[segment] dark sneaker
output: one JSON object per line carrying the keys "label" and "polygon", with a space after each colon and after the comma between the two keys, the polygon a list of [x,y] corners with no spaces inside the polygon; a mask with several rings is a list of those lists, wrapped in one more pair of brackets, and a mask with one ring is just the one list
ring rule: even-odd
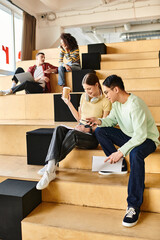
{"label": "dark sneaker", "polygon": [[131,227],[137,224],[139,216],[140,211],[138,210],[140,209],[136,209],[132,207],[128,207],[126,213],[126,214],[122,222],[122,225],[126,227]]}
{"label": "dark sneaker", "polygon": [[106,171],[99,171],[99,174],[104,175],[119,174],[124,175],[122,174],[127,174],[128,170],[127,172],[127,164],[125,159],[123,159],[122,166],[122,168],[120,172]]}

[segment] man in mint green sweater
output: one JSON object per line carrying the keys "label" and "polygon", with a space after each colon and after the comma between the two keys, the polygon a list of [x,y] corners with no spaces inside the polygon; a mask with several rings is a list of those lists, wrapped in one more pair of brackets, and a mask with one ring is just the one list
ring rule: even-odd
{"label": "man in mint green sweater", "polygon": [[[138,97],[132,94],[126,93],[123,82],[121,78],[115,75],[110,75],[112,76],[107,77],[103,83],[104,89],[103,89],[106,96],[112,103],[112,109],[110,113],[107,117],[103,119],[91,118],[88,119],[91,125],[95,124],[99,126],[96,129],[95,134],[97,139],[101,145],[107,157],[105,161],[110,161],[110,163],[114,163],[118,162],[121,158],[126,156],[130,153],[130,174],[128,186],[128,195],[127,199],[128,205],[127,209],[126,214],[122,222],[123,226],[130,227],[134,226],[138,221],[140,211],[140,207],[143,201],[143,194],[145,186],[144,181],[145,177],[145,173],[144,160],[148,155],[155,151],[160,142],[158,141],[159,136],[159,132],[157,128],[154,120],[146,104]],[[119,146],[118,151],[115,147],[115,145]],[[120,129],[114,127],[118,124]]]}

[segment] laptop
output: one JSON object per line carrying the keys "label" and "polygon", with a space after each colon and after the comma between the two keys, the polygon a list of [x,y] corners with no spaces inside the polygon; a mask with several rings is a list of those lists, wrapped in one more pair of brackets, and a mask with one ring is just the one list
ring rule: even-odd
{"label": "laptop", "polygon": [[20,83],[22,83],[26,81],[34,81],[34,79],[31,73],[29,72],[25,72],[21,73],[15,74],[16,78],[18,79]]}

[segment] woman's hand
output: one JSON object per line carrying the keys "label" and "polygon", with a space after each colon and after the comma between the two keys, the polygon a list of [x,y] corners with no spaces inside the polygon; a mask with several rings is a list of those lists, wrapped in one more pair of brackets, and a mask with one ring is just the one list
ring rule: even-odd
{"label": "woman's hand", "polygon": [[89,133],[90,132],[90,128],[85,128],[85,126],[83,125],[77,125],[76,127],[75,125],[75,130],[81,131],[82,132]]}
{"label": "woman's hand", "polygon": [[69,94],[68,98],[69,99],[63,98],[63,94],[61,98],[66,104],[67,105],[69,105],[71,98],[70,94]]}
{"label": "woman's hand", "polygon": [[72,70],[70,66],[66,64],[62,65],[65,67],[66,71],[71,71]]}

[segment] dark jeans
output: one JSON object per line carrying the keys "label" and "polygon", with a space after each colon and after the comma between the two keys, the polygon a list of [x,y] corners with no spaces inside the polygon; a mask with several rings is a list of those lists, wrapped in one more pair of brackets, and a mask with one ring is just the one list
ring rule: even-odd
{"label": "dark jeans", "polygon": [[50,144],[46,158],[46,162],[48,162],[50,160],[55,159],[56,161],[56,163],[61,161],[62,160],[76,147],[83,149],[93,149],[97,148],[98,144],[98,142],[94,135],[95,134],[87,134],[73,129],[73,130],[67,128],[63,126],[59,126],[55,128]]}
{"label": "dark jeans", "polygon": [[32,93],[43,93],[44,91],[42,86],[38,83],[36,82],[26,81],[22,83],[13,88],[12,87],[12,92],[15,93],[19,91],[25,90],[25,91],[27,94]]}
{"label": "dark jeans", "polygon": [[[12,87],[12,92],[15,93],[19,91],[25,90],[25,91],[27,94],[32,93],[43,93],[44,91],[40,84],[36,82],[27,81],[26,79],[26,81],[20,84],[13,88]],[[16,76],[15,75],[16,74],[25,72],[23,68],[19,67],[18,67],[15,72],[14,76],[13,75],[12,81],[14,80],[16,83],[17,85],[18,81],[18,80]]]}
{"label": "dark jeans", "polygon": [[[128,199],[127,197],[128,206],[131,207],[140,208],[141,205],[143,201],[143,194],[145,186],[144,182],[145,180],[145,164],[144,159],[150,154],[156,150],[156,146],[154,142],[150,139],[146,139],[142,144],[138,146],[131,150],[130,155],[130,174],[128,186]],[[114,145],[114,144],[120,147],[130,140],[132,138],[125,134],[119,129],[111,127],[98,127],[95,132],[96,137],[99,142],[101,145],[106,155],[108,156],[112,153],[116,151],[117,151]]]}
{"label": "dark jeans", "polygon": [[17,85],[18,81],[18,80],[16,76],[14,75],[16,74],[25,72],[23,68],[19,67],[16,69],[16,70],[12,79],[13,82],[13,79],[16,83]]}

